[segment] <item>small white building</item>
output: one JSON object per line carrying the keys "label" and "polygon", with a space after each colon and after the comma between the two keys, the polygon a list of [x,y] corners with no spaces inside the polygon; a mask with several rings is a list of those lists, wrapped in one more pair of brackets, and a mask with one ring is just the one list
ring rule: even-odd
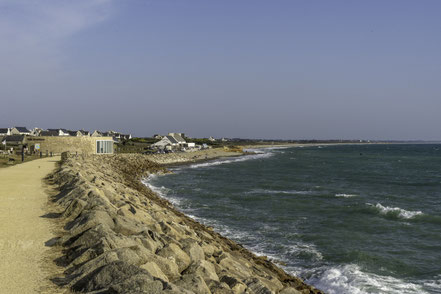
{"label": "small white building", "polygon": [[90,136],[90,132],[88,131],[83,130],[79,130],[76,132],[76,136],[79,137],[86,136]]}
{"label": "small white building", "polygon": [[170,133],[166,136],[165,136],[159,141],[153,144],[152,145],[153,148],[162,149],[169,149],[167,150],[175,149],[179,149],[183,150],[187,149],[192,149],[196,148],[196,144],[191,142],[186,142],[186,141],[183,137],[183,133]]}
{"label": "small white building", "polygon": [[181,145],[186,143],[185,139],[183,137],[183,133],[169,133],[167,137],[171,137],[173,140],[177,142],[177,144]]}
{"label": "small white building", "polygon": [[152,143],[152,147],[160,149],[164,149],[169,146],[175,148],[179,146],[179,144],[177,140],[171,136],[165,136],[159,141],[153,144]]}
{"label": "small white building", "polygon": [[91,137],[101,137],[103,136],[103,132],[96,130],[91,134]]}
{"label": "small white building", "polygon": [[65,129],[48,129],[49,132],[57,132],[58,134],[58,136],[70,136],[71,134],[70,135],[69,130]]}

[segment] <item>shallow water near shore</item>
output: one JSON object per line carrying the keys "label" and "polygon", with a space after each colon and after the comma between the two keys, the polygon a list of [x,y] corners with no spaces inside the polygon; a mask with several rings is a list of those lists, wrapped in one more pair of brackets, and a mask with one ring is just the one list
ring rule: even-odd
{"label": "shallow water near shore", "polygon": [[174,174],[162,176],[151,176],[146,182],[151,188],[169,200],[180,210],[257,253],[284,262],[284,269],[302,278],[307,282],[328,293],[441,293],[441,145],[335,145],[298,148],[275,148],[259,149],[259,154],[238,158],[229,158],[174,168]]}

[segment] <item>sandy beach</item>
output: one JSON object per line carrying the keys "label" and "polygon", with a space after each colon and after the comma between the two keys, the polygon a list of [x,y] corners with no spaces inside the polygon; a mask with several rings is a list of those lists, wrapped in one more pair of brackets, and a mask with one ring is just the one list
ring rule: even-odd
{"label": "sandy beach", "polygon": [[48,200],[48,188],[44,182],[44,178],[55,169],[58,158],[54,157],[32,161],[0,170],[0,277],[1,293],[59,293],[54,288],[53,284],[48,280],[48,276],[54,272],[54,264],[51,257],[52,252],[50,247],[45,246],[45,242],[52,238],[51,223],[48,218],[43,217]]}

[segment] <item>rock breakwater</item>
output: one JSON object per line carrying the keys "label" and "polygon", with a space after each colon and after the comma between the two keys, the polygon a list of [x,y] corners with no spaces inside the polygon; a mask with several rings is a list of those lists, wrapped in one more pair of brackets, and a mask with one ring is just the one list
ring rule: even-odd
{"label": "rock breakwater", "polygon": [[148,160],[160,164],[170,165],[171,164],[180,164],[199,161],[208,160],[221,157],[234,157],[246,154],[240,150],[236,151],[226,150],[223,148],[212,148],[214,149],[209,149],[192,152],[183,152],[163,154],[157,154],[147,155]]}
{"label": "rock breakwater", "polygon": [[56,260],[59,265],[65,267],[64,275],[52,279],[57,284],[81,293],[247,293],[265,294],[274,293],[289,294],[322,292],[306,284],[298,278],[289,275],[269,261],[266,257],[258,257],[235,242],[226,238],[215,232],[210,228],[198,223],[175,209],[169,202],[161,198],[142,184],[140,180],[149,173],[160,173],[167,172],[165,168],[149,160],[147,155],[105,155],[75,156],[65,155],[58,169],[48,178],[48,182],[58,186],[59,194],[52,199],[61,210],[53,214],[63,227],[63,233],[51,243],[62,248],[64,255]]}

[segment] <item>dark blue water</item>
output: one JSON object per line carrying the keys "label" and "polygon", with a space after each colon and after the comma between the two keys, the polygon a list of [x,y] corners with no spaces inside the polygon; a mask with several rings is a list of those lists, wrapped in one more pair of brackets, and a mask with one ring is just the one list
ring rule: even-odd
{"label": "dark blue water", "polygon": [[329,293],[441,293],[441,145],[342,145],[280,149],[262,149],[260,154],[248,157],[224,159],[174,169],[174,174],[148,178],[148,184],[171,201],[181,210],[255,252],[286,263],[285,270],[301,277],[311,284]]}

